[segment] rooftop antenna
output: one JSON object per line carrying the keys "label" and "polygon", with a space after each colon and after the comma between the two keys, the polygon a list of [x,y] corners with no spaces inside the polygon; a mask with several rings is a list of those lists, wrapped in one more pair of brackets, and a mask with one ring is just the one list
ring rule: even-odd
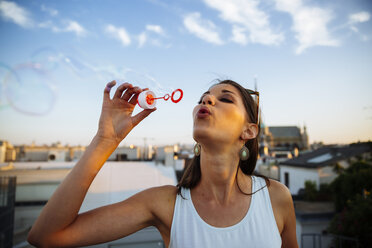
{"label": "rooftop antenna", "polygon": [[254,90],[257,91],[257,75],[258,74],[254,75]]}

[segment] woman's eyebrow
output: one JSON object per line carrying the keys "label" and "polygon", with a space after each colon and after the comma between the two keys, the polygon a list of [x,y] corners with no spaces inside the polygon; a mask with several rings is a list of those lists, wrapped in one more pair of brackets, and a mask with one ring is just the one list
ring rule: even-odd
{"label": "woman's eyebrow", "polygon": [[235,95],[235,93],[231,91],[225,89],[221,91],[224,93],[230,93],[234,95]]}
{"label": "woman's eyebrow", "polygon": [[[220,91],[223,93],[230,93],[234,95],[236,95],[234,92],[224,89]],[[209,94],[210,94],[210,91],[207,91],[203,93],[202,96]]]}

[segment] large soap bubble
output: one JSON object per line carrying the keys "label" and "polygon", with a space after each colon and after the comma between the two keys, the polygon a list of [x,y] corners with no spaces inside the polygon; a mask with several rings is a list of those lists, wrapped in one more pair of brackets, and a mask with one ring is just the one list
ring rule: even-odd
{"label": "large soap bubble", "polygon": [[10,77],[17,78],[17,76],[13,70],[8,66],[4,64],[0,63],[0,110],[5,108],[9,106],[9,104],[7,103],[5,91],[5,79],[6,77]]}
{"label": "large soap bubble", "polygon": [[56,98],[55,90],[47,73],[43,70],[39,64],[29,63],[21,64],[13,68],[14,73],[9,73],[5,76],[3,86],[4,93],[8,102],[12,108],[22,113],[32,115],[44,115],[50,112],[54,105]]}
{"label": "large soap bubble", "polygon": [[42,47],[33,52],[31,56],[31,63],[37,66],[42,69],[50,72],[58,68],[61,63],[62,61],[63,63],[64,54],[56,50],[55,48],[51,47]]}
{"label": "large soap bubble", "polygon": [[119,83],[128,82],[134,85],[138,86],[142,88],[148,88],[158,95],[164,95],[173,91],[173,89],[164,87],[153,77],[148,74],[144,73],[141,73],[129,68],[123,68],[121,71],[120,77],[116,77],[116,81]]}

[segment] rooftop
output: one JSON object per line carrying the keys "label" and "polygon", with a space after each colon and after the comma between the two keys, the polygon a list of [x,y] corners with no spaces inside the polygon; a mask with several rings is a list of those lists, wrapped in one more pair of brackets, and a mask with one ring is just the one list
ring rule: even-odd
{"label": "rooftop", "polygon": [[296,126],[270,126],[269,129],[273,136],[278,138],[283,137],[297,137],[301,136],[301,134],[300,129]]}
{"label": "rooftop", "polygon": [[336,162],[350,158],[367,152],[371,152],[372,150],[370,146],[363,144],[359,145],[351,145],[339,147],[340,146],[328,147],[323,147],[311,152],[306,153],[299,156],[299,157],[281,162],[280,165],[285,165],[297,167],[314,168],[324,167]]}

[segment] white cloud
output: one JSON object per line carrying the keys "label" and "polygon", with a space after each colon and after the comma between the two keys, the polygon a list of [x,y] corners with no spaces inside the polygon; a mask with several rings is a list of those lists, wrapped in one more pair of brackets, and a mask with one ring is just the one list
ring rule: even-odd
{"label": "white cloud", "polygon": [[187,29],[187,30],[201,39],[213,44],[222,45],[223,41],[220,39],[219,34],[216,30],[216,27],[212,21],[202,19],[200,13],[196,12],[189,14],[185,16],[183,21],[184,25]]}
{"label": "white cloud", "polygon": [[17,5],[16,3],[7,1],[0,1],[0,15],[6,20],[11,21],[22,27],[27,28],[33,27],[33,21],[30,16],[30,15],[27,10]]}
{"label": "white cloud", "polygon": [[358,28],[354,27],[356,26],[351,26],[350,28],[353,32],[358,33],[359,32]]}
{"label": "white cloud", "polygon": [[125,29],[126,28],[120,27],[114,27],[116,26],[109,24],[111,25],[107,25],[105,29],[105,32],[109,34],[113,37],[121,42],[123,46],[128,46],[131,42],[130,36],[129,35]]}
{"label": "white cloud", "polygon": [[[0,14],[4,19],[9,20],[25,28],[37,27],[38,28],[46,28],[51,30],[54,32],[72,32],[79,36],[83,36],[86,34],[86,30],[78,22],[70,20],[65,21],[65,27],[60,27],[56,26],[53,22],[49,20],[44,22],[36,23],[30,18],[29,12],[25,9],[19,6],[13,2],[4,1],[0,1]],[[58,11],[48,8],[43,5],[42,4],[41,9],[48,12],[52,15],[57,15]]]}
{"label": "white cloud", "polygon": [[165,33],[162,27],[158,25],[146,25],[146,30],[154,32],[161,35],[164,35]]}
{"label": "white cloud", "polygon": [[139,43],[138,47],[142,47],[146,42],[147,40],[147,36],[145,32],[143,32],[138,36],[138,41]]}
{"label": "white cloud", "polygon": [[59,27],[55,25],[52,21],[48,20],[49,21],[43,22],[38,24],[38,27],[42,28],[46,28],[51,30],[56,33],[65,32],[70,32],[74,33],[78,36],[85,36],[87,32],[78,22],[70,20],[64,21],[65,24],[64,27]]}
{"label": "white cloud", "polygon": [[67,20],[67,25],[63,30],[63,32],[72,32],[76,34],[78,36],[84,36],[86,33],[86,31],[78,22],[69,20],[68,22]]}
{"label": "white cloud", "polygon": [[355,13],[350,15],[349,18],[349,22],[352,23],[361,23],[366,22],[370,20],[370,14],[367,12],[363,11],[361,12]]}
{"label": "white cloud", "polygon": [[41,10],[48,13],[49,15],[53,16],[57,16],[58,14],[58,10],[52,8],[46,7],[43,3],[41,6]]}
{"label": "white cloud", "polygon": [[223,0],[203,0],[208,6],[217,10],[220,12],[220,18],[234,25],[232,30],[233,36],[232,41],[242,44],[247,44],[248,42],[264,44],[265,45],[278,45],[285,39],[282,33],[272,31],[269,21],[269,16],[258,8],[259,1],[255,0],[231,0],[227,1]]}
{"label": "white cloud", "polygon": [[165,48],[169,48],[171,45],[164,42],[164,38],[167,38],[166,32],[164,30],[160,25],[155,25],[150,24],[146,25],[145,30],[137,36],[138,43],[138,47],[142,47],[146,44],[148,43],[154,46],[162,47]]}
{"label": "white cloud", "polygon": [[338,40],[332,37],[327,28],[327,24],[332,20],[332,13],[328,10],[317,7],[313,7],[305,6],[302,0],[275,0],[277,9],[288,13],[292,16],[293,22],[292,30],[296,33],[296,39],[298,40],[299,44],[296,50],[296,54],[300,54],[308,48],[315,46],[337,46],[341,43]]}
{"label": "white cloud", "polygon": [[362,34],[356,26],[357,24],[366,22],[370,20],[370,15],[368,12],[364,11],[360,12],[349,15],[349,22],[345,25],[348,25],[351,30],[359,36],[362,41],[368,41],[371,39],[366,35]]}
{"label": "white cloud", "polygon": [[240,44],[245,45],[248,43],[248,39],[246,33],[246,29],[243,28],[239,26],[234,25],[232,31],[233,37],[230,39],[233,41]]}

